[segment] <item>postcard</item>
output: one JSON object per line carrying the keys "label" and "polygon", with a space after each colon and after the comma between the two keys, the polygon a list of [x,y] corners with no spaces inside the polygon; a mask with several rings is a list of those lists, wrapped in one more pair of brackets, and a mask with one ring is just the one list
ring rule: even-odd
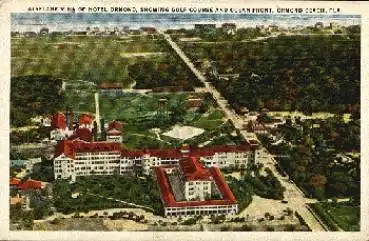
{"label": "postcard", "polygon": [[265,238],[269,240],[367,240],[368,198],[367,130],[368,32],[368,4],[364,2],[217,2],[122,2],[106,1],[102,3],[70,1],[46,2],[4,1],[1,7],[1,55],[4,59],[1,65],[1,123],[2,135],[0,139],[2,168],[1,183],[1,238],[23,240],[173,240],[244,240]]}

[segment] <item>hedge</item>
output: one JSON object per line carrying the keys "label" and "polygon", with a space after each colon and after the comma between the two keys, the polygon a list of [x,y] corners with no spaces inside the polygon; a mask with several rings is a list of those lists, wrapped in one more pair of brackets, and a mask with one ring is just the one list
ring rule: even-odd
{"label": "hedge", "polygon": [[319,204],[309,204],[309,205],[327,227],[329,230],[330,231],[339,231],[337,224],[331,219],[331,218]]}

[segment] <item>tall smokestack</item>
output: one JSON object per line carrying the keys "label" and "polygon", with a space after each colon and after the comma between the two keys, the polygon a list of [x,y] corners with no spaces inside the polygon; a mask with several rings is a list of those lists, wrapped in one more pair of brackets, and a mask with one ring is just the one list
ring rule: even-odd
{"label": "tall smokestack", "polygon": [[69,130],[72,130],[72,112],[70,107],[67,107],[65,115],[66,117],[66,124]]}
{"label": "tall smokestack", "polygon": [[97,124],[97,133],[100,134],[101,134],[101,124],[100,120],[99,105],[99,94],[97,91],[95,94],[95,105],[96,109],[95,116],[95,120]]}

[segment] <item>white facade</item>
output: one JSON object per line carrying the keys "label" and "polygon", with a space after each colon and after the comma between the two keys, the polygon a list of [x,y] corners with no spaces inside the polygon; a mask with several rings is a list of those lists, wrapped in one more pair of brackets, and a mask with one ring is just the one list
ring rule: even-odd
{"label": "white facade", "polygon": [[173,207],[165,207],[164,210],[164,215],[167,217],[187,216],[202,215],[202,216],[209,215],[207,216],[214,215],[233,215],[237,214],[238,210],[238,206],[237,204],[233,204],[231,205],[207,205],[195,206]]}
{"label": "white facade", "polygon": [[125,157],[121,157],[120,162],[120,174],[123,175],[127,173],[130,173],[134,171],[134,169],[135,163],[137,159],[133,159]]}
{"label": "white facade", "polygon": [[50,139],[52,140],[56,140],[58,141],[63,140],[72,135],[73,133],[73,131],[71,131],[67,128],[63,129],[55,129],[50,131]]}
{"label": "white facade", "polygon": [[103,175],[112,175],[115,173],[120,172],[120,159],[121,153],[118,151],[109,151],[107,152],[83,152],[75,154],[75,159],[68,157],[63,154],[59,156],[54,159],[54,171],[55,179],[66,179],[71,178],[73,179],[78,176]]}
{"label": "white facade", "polygon": [[179,162],[179,158],[165,158],[154,156],[149,155],[151,154],[146,154],[142,156],[140,160],[136,161],[141,168],[142,166],[143,173],[149,175],[152,167],[157,166],[165,165],[178,164]]}
{"label": "white facade", "polygon": [[[116,151],[115,153],[105,153],[97,155],[93,152],[89,153],[77,153],[75,161],[68,164],[71,165],[75,165],[75,176],[104,175],[112,175],[115,169],[119,170],[120,174],[128,173],[133,171],[134,167],[140,168],[144,174],[149,175],[151,171],[152,167],[166,165],[178,164],[180,159],[172,157],[168,158],[153,156],[146,154],[134,157],[130,156],[121,156],[120,152]],[[254,158],[258,157],[252,152],[222,152],[209,156],[199,157],[201,161],[207,168],[213,166],[221,168],[234,167],[246,167],[248,162]],[[62,169],[63,175],[56,172],[60,170],[56,166],[55,171],[55,177],[59,176],[63,179],[67,178],[72,174],[70,169]],[[54,159],[54,165],[65,159],[61,156]],[[67,158],[69,160],[73,159]]]}
{"label": "white facade", "polygon": [[218,152],[211,156],[206,156],[200,157],[200,161],[207,167],[215,166],[216,167],[222,168],[233,167],[238,167],[243,166],[245,167],[252,156],[252,152]]}
{"label": "white facade", "polygon": [[212,188],[212,185],[213,181],[193,180],[195,181],[186,181],[185,184],[185,199],[188,200],[197,200],[204,201],[207,197],[211,197],[212,191],[211,193]]}
{"label": "white facade", "polygon": [[[192,155],[199,158],[200,161],[208,168],[213,166],[221,168],[236,167],[246,167],[249,161],[253,161],[258,158],[257,151],[244,150],[220,151],[205,153],[191,153],[191,151],[183,150],[178,151],[178,155],[173,153],[173,151],[169,154],[162,150],[158,153],[154,152],[143,152],[139,151],[133,154],[128,152],[117,151],[93,152],[76,152],[73,159],[62,154],[58,154],[54,159],[55,171],[55,179],[65,179],[78,176],[101,175],[112,175],[116,172],[121,174],[133,172],[135,170],[141,170],[144,174],[149,175],[153,167],[165,165],[178,165],[180,160],[185,157]],[[204,183],[204,187],[209,185]],[[198,195],[199,193],[188,196]]]}
{"label": "white facade", "polygon": [[107,141],[109,142],[113,142],[122,143],[123,139],[121,135],[110,135],[108,134],[106,138]]}

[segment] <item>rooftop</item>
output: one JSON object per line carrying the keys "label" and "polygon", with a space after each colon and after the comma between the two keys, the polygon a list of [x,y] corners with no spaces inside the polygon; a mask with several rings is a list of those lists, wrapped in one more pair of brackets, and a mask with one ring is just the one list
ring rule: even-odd
{"label": "rooftop", "polygon": [[86,114],[81,114],[79,117],[79,124],[82,125],[91,125],[93,120],[93,116],[89,113],[84,113]]}
{"label": "rooftop", "polygon": [[80,128],[76,129],[74,134],[67,139],[72,140],[79,139],[87,142],[91,142],[92,140],[93,133],[87,128]]}
{"label": "rooftop", "polygon": [[123,124],[119,121],[114,120],[114,121],[109,122],[108,125],[108,130],[116,129],[118,130],[122,130],[123,128]]}
{"label": "rooftop", "polygon": [[69,157],[73,159],[75,158],[75,153],[80,152],[104,152],[121,151],[121,147],[119,143],[109,142],[87,142],[79,140],[63,140],[58,143],[58,144],[55,150],[55,157],[59,156],[62,154],[64,154]]}
{"label": "rooftop", "polygon": [[184,174],[186,181],[191,181],[198,180],[209,181],[213,179],[209,172],[209,170],[204,167],[199,161],[196,157],[190,157],[185,159],[179,161],[179,163],[181,168]]}
{"label": "rooftop", "polygon": [[53,114],[53,116],[51,125],[52,127],[52,129],[65,129],[66,127],[66,119],[64,113],[60,112]]}
{"label": "rooftop", "polygon": [[102,83],[98,85],[98,88],[101,89],[122,89],[123,87],[123,85],[119,83]]}
{"label": "rooftop", "polygon": [[214,167],[209,168],[208,170],[210,174],[213,178],[223,198],[216,200],[194,201],[176,201],[170,185],[168,181],[168,178],[165,172],[164,168],[159,166],[154,168],[156,175],[157,181],[160,189],[161,197],[164,206],[169,207],[176,207],[197,206],[201,206],[208,205],[206,206],[217,205],[229,205],[236,204],[237,202],[233,194],[225,181],[225,180],[218,168]]}
{"label": "rooftop", "polygon": [[[121,152],[121,156],[134,157],[140,157],[146,155],[159,157],[164,158],[169,158],[180,159],[186,155],[196,157],[207,156],[211,156],[216,153],[239,152],[247,152],[251,151],[256,147],[253,147],[249,144],[224,146],[218,145],[220,146],[206,147],[201,148],[195,147],[191,147],[187,145],[183,147],[179,148],[161,149],[152,149],[130,150],[122,148],[119,143],[111,142],[88,142],[81,140],[76,139],[74,140],[64,140],[59,142],[55,150],[55,158],[63,153],[73,159],[76,152],[100,152],[117,151]],[[81,129],[79,129],[80,132],[86,132]],[[186,151],[185,155],[182,153],[185,149]]]}

